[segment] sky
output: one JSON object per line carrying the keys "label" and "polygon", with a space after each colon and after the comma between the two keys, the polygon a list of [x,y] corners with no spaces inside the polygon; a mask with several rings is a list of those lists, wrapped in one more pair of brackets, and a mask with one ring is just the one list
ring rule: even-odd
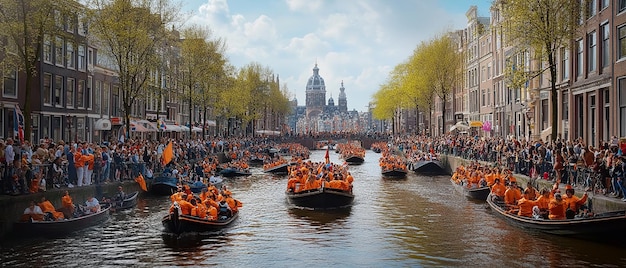
{"label": "sky", "polygon": [[186,13],[184,26],[199,25],[209,27],[214,38],[222,38],[226,44],[226,55],[233,66],[239,68],[254,62],[269,68],[280,77],[281,86],[286,84],[290,93],[289,99],[297,98],[299,105],[304,105],[306,84],[317,62],[321,78],[325,80],[327,101],[331,96],[337,102],[340,87],[343,80],[349,110],[365,111],[374,94],[386,80],[390,71],[397,65],[407,60],[419,43],[451,30],[462,29],[467,26],[466,11],[473,5],[478,6],[478,16],[489,17],[490,0],[262,0],[182,0],[182,9]]}

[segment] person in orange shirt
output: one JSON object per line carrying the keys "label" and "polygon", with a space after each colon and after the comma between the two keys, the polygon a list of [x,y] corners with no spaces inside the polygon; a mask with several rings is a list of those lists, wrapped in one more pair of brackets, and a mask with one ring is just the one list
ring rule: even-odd
{"label": "person in orange shirt", "polygon": [[524,192],[523,196],[519,201],[518,199],[517,205],[519,209],[518,214],[520,216],[528,217],[532,217],[533,215],[533,207],[537,205],[537,201],[534,201],[531,196],[531,192],[532,191],[527,188]]}
{"label": "person in orange shirt", "polygon": [[563,202],[565,203],[565,207],[568,208],[572,211],[573,211],[572,216],[568,215],[567,214],[568,218],[573,218],[574,215],[578,214],[581,208],[586,209],[586,206],[584,206],[588,198],[588,195],[586,191],[583,195],[582,198],[578,198],[578,197],[574,195],[575,190],[573,189],[571,185],[567,184],[566,186],[565,193],[566,193],[564,197],[563,198]]}
{"label": "person in orange shirt", "polygon": [[517,184],[514,180],[510,182],[510,186],[509,187],[505,192],[504,200],[506,205],[510,207],[516,207],[518,202],[522,197],[521,192]]}
{"label": "person in orange shirt", "polygon": [[239,201],[233,198],[232,197],[231,195],[227,195],[226,197],[226,201],[228,204],[230,208],[233,212],[237,212],[238,210],[238,208],[242,207],[242,203]]}
{"label": "person in orange shirt", "polygon": [[547,220],[548,216],[549,208],[549,204],[551,200],[551,192],[547,189],[542,189],[540,192],[540,196],[538,197],[536,201],[537,201],[536,205],[537,205],[540,211],[540,215]]}
{"label": "person in orange shirt", "polygon": [[56,211],[56,210],[53,205],[49,200],[47,200],[45,196],[42,196],[41,201],[39,205],[44,213],[45,214],[49,214],[53,220],[60,220],[64,218],[64,214],[61,212]]}
{"label": "person in orange shirt", "polygon": [[64,195],[62,198],[62,206],[59,210],[63,213],[65,218],[68,219],[72,218],[75,210],[75,207],[72,200],[71,196],[70,196],[68,191],[65,191]]}
{"label": "person in orange shirt", "polygon": [[491,187],[491,195],[498,199],[500,200],[498,201],[503,201],[504,199],[506,189],[507,191],[506,186],[505,186],[501,183],[499,178],[496,178],[493,185]]}
{"label": "person in orange shirt", "polygon": [[218,214],[217,207],[209,206],[207,210],[207,219],[210,220],[217,220],[218,218]]}
{"label": "person in orange shirt", "polygon": [[561,193],[557,193],[555,194],[554,195],[554,199],[551,200],[549,204],[549,219],[558,220],[562,220],[566,219],[565,210],[566,212],[566,205],[563,201],[562,198]]}
{"label": "person in orange shirt", "polygon": [[182,195],[182,200],[178,201],[179,206],[183,215],[191,215],[191,211],[194,206],[193,204],[188,201],[187,200],[188,196],[185,194]]}
{"label": "person in orange shirt", "polygon": [[76,169],[77,177],[77,186],[81,186],[83,185],[84,177],[84,167],[85,165],[83,156],[80,150],[74,150],[74,165]]}
{"label": "person in orange shirt", "polygon": [[85,164],[84,169],[84,181],[83,185],[91,185],[92,180],[92,176],[94,168],[95,160],[95,156],[92,154],[84,154],[83,156]]}

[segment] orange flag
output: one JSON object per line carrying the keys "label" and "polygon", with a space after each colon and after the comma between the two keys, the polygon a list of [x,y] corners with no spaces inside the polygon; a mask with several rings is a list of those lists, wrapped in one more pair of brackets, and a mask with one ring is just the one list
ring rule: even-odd
{"label": "orange flag", "polygon": [[170,163],[173,158],[173,149],[172,142],[170,141],[163,152],[163,161],[164,165],[166,165]]}
{"label": "orange flag", "polygon": [[142,190],[147,192],[147,188],[145,180],[142,175],[141,172],[135,179],[136,182],[138,183]]}

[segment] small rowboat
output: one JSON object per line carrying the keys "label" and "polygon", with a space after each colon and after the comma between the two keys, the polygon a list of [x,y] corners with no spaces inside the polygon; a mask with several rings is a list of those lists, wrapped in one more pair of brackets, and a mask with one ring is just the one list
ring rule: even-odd
{"label": "small rowboat", "polygon": [[352,192],[337,189],[325,188],[319,188],[298,192],[287,191],[286,194],[290,203],[297,207],[308,209],[329,209],[342,208],[350,206],[355,198]]}
{"label": "small rowboat", "polygon": [[121,210],[125,210],[127,209],[134,208],[137,204],[137,198],[140,192],[136,191],[126,196],[122,202],[118,202],[111,200],[111,203],[102,203],[102,205],[110,205],[112,206],[111,211],[113,212]]}
{"label": "small rowboat", "polygon": [[180,215],[176,208],[174,211],[168,215],[163,217],[162,222],[166,232],[178,234],[189,232],[206,232],[217,231],[228,226],[238,218],[238,212],[234,212],[230,217],[226,217],[215,220],[204,219],[188,215]]}
{"label": "small rowboat", "polygon": [[251,174],[252,173],[248,170],[245,170],[233,168],[225,168],[220,171],[220,175],[221,175],[224,177],[231,177],[246,176],[250,176]]}
{"label": "small rowboat", "polygon": [[364,158],[360,156],[354,155],[348,155],[350,156],[346,156],[344,160],[349,164],[354,165],[358,164],[362,164],[364,162]]}
{"label": "small rowboat", "polygon": [[406,177],[408,172],[407,171],[406,169],[401,169],[399,168],[397,169],[383,170],[382,173],[383,176],[389,178],[402,178]]}
{"label": "small rowboat", "polygon": [[285,164],[278,165],[274,167],[269,168],[264,170],[264,172],[268,173],[277,174],[282,174],[280,175],[288,174],[288,172],[290,164],[288,163],[283,163]]}
{"label": "small rowboat", "polygon": [[178,184],[178,180],[176,177],[166,176],[161,176],[154,178],[150,184],[150,190],[149,188],[150,193],[157,195],[166,195],[168,196],[176,192],[178,187],[177,182]]}
{"label": "small rowboat", "polygon": [[443,175],[448,174],[448,173],[441,162],[437,160],[430,160],[428,161],[420,161],[413,163],[412,164],[412,170],[417,173],[421,174],[436,175]]}
{"label": "small rowboat", "polygon": [[576,217],[573,219],[557,220],[543,219],[537,219],[530,217],[525,217],[515,214],[509,213],[502,202],[492,200],[491,195],[487,198],[487,202],[494,213],[501,218],[505,219],[509,224],[525,229],[556,235],[583,238],[594,240],[599,238],[604,239],[617,235],[626,233],[626,211],[616,211],[601,213],[586,217]]}
{"label": "small rowboat", "polygon": [[463,185],[457,184],[455,181],[451,180],[451,182],[456,190],[461,193],[468,198],[474,199],[482,201],[486,201],[487,198],[490,193],[491,189],[488,186],[476,188],[469,188]]}
{"label": "small rowboat", "polygon": [[14,231],[20,234],[32,236],[57,237],[69,234],[76,231],[98,225],[108,220],[110,212],[110,206],[107,204],[101,204],[101,210],[95,213],[85,215],[65,220],[49,221],[36,221],[18,222],[14,223]]}

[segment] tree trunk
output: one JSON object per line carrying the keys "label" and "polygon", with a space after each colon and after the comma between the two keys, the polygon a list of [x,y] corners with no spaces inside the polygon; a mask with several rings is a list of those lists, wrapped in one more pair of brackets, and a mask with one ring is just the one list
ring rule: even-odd
{"label": "tree trunk", "polygon": [[[442,98],[442,126],[441,133],[439,134],[443,135],[445,133],[446,125],[446,109],[447,95],[444,95],[444,98]],[[442,90],[442,92],[445,92],[445,90]]]}
{"label": "tree trunk", "polygon": [[[31,90],[32,80],[35,79],[34,74],[32,67],[27,60],[26,73],[26,85],[24,105],[23,113],[24,119],[24,140],[30,140],[32,129],[31,107],[29,99],[30,99],[30,94]],[[19,101],[18,103],[17,105],[19,105]]]}
{"label": "tree trunk", "polygon": [[548,59],[550,68],[551,86],[551,103],[552,107],[551,116],[552,123],[551,136],[551,140],[555,140],[557,136],[558,130],[558,91],[556,85],[556,79],[557,73],[555,62],[553,50],[549,50],[550,46],[547,47],[549,52]]}

